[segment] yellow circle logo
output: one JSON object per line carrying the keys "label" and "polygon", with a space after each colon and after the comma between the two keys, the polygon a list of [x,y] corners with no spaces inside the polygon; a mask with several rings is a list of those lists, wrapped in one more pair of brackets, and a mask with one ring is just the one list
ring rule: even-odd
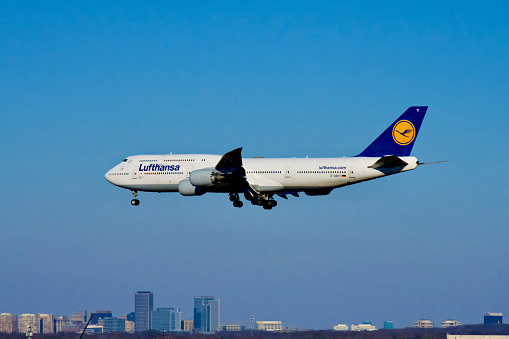
{"label": "yellow circle logo", "polygon": [[397,144],[402,145],[408,145],[414,140],[415,136],[415,127],[410,121],[406,120],[399,120],[394,126],[392,132],[393,139]]}

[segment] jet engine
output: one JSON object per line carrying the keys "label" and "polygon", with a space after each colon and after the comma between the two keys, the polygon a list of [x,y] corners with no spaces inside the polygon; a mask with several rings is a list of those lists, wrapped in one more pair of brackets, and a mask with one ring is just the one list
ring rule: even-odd
{"label": "jet engine", "polygon": [[205,168],[197,170],[191,172],[189,180],[192,185],[197,186],[209,186],[217,183],[221,180],[225,178],[225,176],[214,168]]}
{"label": "jet engine", "polygon": [[195,196],[202,195],[207,192],[201,187],[192,185],[189,179],[185,179],[180,182],[178,188],[181,195],[186,196]]}

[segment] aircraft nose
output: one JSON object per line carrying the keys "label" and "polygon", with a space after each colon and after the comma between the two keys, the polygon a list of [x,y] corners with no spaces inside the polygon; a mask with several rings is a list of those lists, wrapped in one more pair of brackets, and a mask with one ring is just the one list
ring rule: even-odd
{"label": "aircraft nose", "polygon": [[105,178],[108,182],[113,183],[113,177],[112,179],[111,174],[112,170],[109,170],[107,173],[106,171]]}

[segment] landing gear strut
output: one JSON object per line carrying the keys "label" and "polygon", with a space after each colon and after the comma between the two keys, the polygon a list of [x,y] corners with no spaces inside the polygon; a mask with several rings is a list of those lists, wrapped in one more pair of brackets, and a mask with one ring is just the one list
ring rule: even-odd
{"label": "landing gear strut", "polygon": [[137,198],[137,191],[132,191],[133,197],[133,199],[131,201],[131,205],[136,206],[138,206],[140,202]]}
{"label": "landing gear strut", "polygon": [[230,195],[229,200],[233,202],[233,206],[239,208],[241,208],[243,206],[243,202],[241,201],[240,201],[238,193],[230,193]]}
{"label": "landing gear strut", "polygon": [[262,193],[257,196],[253,197],[250,197],[250,200],[253,205],[256,205],[261,206],[265,209],[269,210],[277,206],[277,201],[273,199],[272,195]]}

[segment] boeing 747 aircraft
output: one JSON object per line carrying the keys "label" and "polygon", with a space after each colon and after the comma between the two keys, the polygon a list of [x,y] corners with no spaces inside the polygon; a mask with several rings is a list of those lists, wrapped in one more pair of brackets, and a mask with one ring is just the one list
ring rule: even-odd
{"label": "boeing 747 aircraft", "polygon": [[359,155],[352,157],[326,158],[242,158],[242,148],[235,149],[223,155],[197,154],[137,155],[128,157],[106,173],[105,177],[107,181],[117,186],[131,190],[133,197],[130,204],[139,206],[138,191],[155,192],[178,192],[184,196],[198,196],[210,192],[227,193],[234,207],[243,207],[239,194],[243,194],[246,200],[265,209],[271,209],[277,205],[276,196],[287,199],[287,195],[298,196],[302,192],[311,196],[328,195],[333,189],[415,169],[419,164],[418,159],[410,155],[428,106],[413,106],[408,109]]}

